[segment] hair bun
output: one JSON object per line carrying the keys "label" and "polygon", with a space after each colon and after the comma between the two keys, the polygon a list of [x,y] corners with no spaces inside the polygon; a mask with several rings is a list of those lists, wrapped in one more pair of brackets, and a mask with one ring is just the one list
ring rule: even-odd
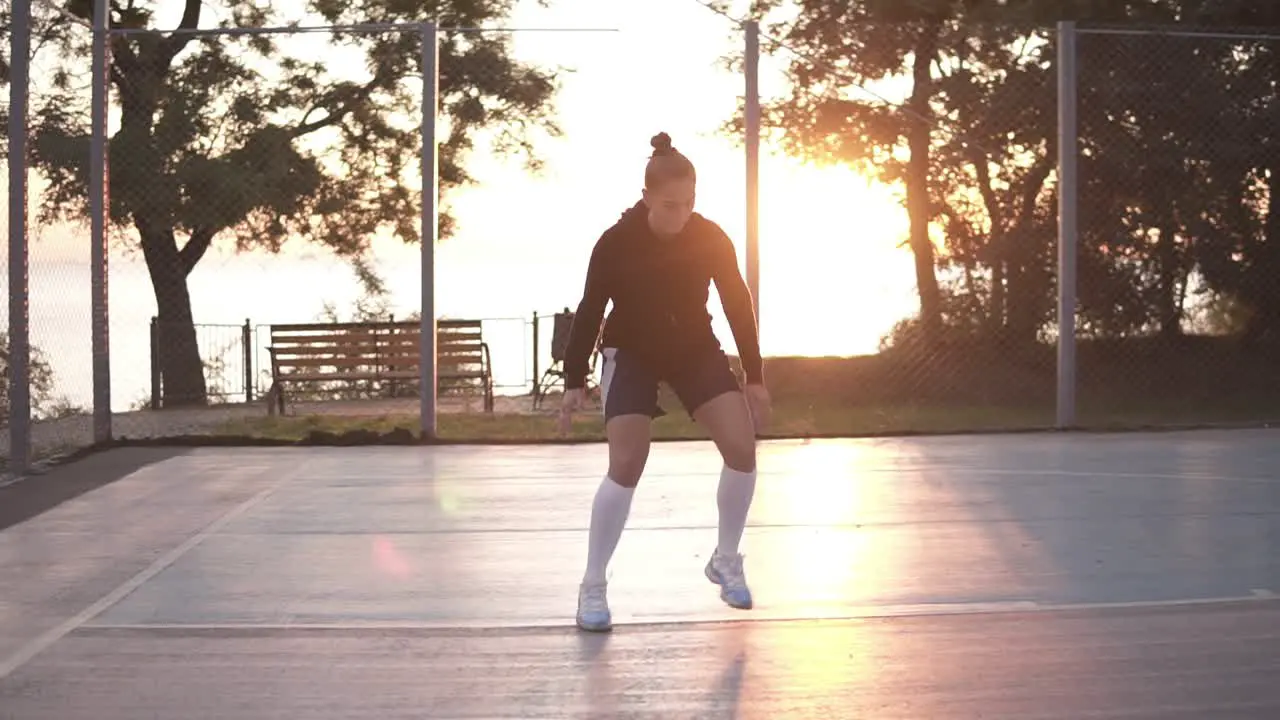
{"label": "hair bun", "polygon": [[665,132],[660,132],[651,139],[651,146],[653,147],[655,156],[671,154],[674,152],[671,137]]}

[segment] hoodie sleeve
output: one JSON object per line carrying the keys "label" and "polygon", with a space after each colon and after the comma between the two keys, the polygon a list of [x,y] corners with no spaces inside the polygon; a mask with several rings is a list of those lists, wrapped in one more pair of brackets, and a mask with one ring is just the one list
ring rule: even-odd
{"label": "hoodie sleeve", "polygon": [[576,311],[568,342],[564,361],[565,387],[570,390],[584,387],[589,368],[589,359],[594,345],[598,337],[606,306],[611,297],[612,267],[607,234],[597,242],[591,254],[582,298]]}
{"label": "hoodie sleeve", "polygon": [[733,334],[747,384],[763,384],[763,364],[752,297],[739,269],[736,251],[731,240],[723,230],[716,226],[712,273],[728,323]]}

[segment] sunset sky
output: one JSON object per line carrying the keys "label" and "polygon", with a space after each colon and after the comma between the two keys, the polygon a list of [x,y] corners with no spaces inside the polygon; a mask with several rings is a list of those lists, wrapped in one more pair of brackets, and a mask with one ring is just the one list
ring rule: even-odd
{"label": "sunset sky", "polygon": [[[743,76],[720,69],[719,59],[743,41],[731,21],[690,0],[554,0],[549,8],[524,0],[508,24],[517,28],[597,28],[601,31],[519,32],[514,36],[514,53],[524,61],[570,68],[556,102],[564,137],[539,143],[538,151],[548,164],[542,176],[528,176],[519,160],[491,155],[481,145],[468,164],[479,184],[449,196],[458,220],[458,234],[438,247],[437,310],[446,316],[523,317],[577,304],[590,248],[604,230],[638,197],[651,135],[666,130],[699,169],[699,211],[723,225],[745,257],[745,155],[739,143],[719,133],[743,93]],[[894,191],[842,168],[817,168],[783,157],[766,145],[761,163],[761,340],[765,354],[844,355],[874,352],[881,336],[916,307],[910,255],[902,246],[908,223]],[[352,277],[322,249],[292,246],[283,256],[232,256],[224,247],[210,253],[190,278],[197,322],[290,322],[312,320],[325,300],[344,308],[358,295]],[[41,328],[41,292],[77,317],[60,325],[88,326],[88,251],[82,231],[32,227],[41,236],[32,249],[32,338],[60,347],[54,328]],[[419,307],[418,249],[391,240],[376,245],[375,264],[388,279],[397,313],[407,313]],[[112,283],[113,357],[154,311],[154,300],[145,284]],[[779,60],[764,59],[761,82],[766,97],[784,89]],[[140,258],[113,258],[112,277],[141,277]],[[36,291],[41,267],[63,267],[50,291]],[[723,341],[732,349],[732,341],[713,293],[711,308]],[[280,38],[284,53],[295,43],[317,43],[323,35]],[[249,275],[261,279],[228,294],[227,283]],[[176,3],[158,18],[160,27],[176,25]]]}

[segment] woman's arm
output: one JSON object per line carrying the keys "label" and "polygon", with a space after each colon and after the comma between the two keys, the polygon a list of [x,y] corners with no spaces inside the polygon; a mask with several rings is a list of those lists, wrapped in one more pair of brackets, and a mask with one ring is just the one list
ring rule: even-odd
{"label": "woman's arm", "polygon": [[589,262],[583,295],[576,312],[567,345],[564,366],[566,391],[585,387],[591,352],[598,337],[606,306],[611,296],[611,265],[606,234],[596,243]]}
{"label": "woman's arm", "polygon": [[712,273],[722,305],[733,335],[746,379],[746,384],[763,385],[763,364],[752,298],[739,269],[735,248],[727,235],[717,227]]}

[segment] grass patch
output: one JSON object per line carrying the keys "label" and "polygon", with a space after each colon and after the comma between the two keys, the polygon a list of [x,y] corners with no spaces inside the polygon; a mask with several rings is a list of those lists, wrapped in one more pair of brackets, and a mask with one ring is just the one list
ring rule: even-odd
{"label": "grass patch", "polygon": [[[865,436],[898,433],[904,427],[914,428],[913,432],[944,433],[977,430],[1013,429],[1030,426],[1045,427],[1052,419],[1050,414],[1015,408],[972,407],[964,408],[886,407],[837,408],[782,404],[774,408],[773,421],[765,437]],[[557,419],[553,415],[475,414],[442,414],[438,416],[438,435],[442,441],[598,441],[604,439],[604,421],[597,413],[578,414],[568,435],[560,435]],[[375,416],[318,415],[252,418],[229,421],[212,434],[297,443],[311,438],[355,433],[386,435],[398,430],[417,434],[418,415],[398,414]],[[653,422],[653,437],[658,440],[699,440],[708,438],[704,430],[679,409]]]}
{"label": "grass patch", "polygon": [[[773,422],[764,436],[795,438],[1007,431],[1053,427],[1056,369],[1052,347],[1037,346],[1007,349],[976,342],[937,346],[926,352],[901,349],[857,358],[769,358],[765,366],[775,404]],[[1243,348],[1229,339],[1185,338],[1168,341],[1141,340],[1078,345],[1077,428],[1104,430],[1173,427],[1260,425],[1280,420],[1280,357]],[[343,416],[328,415],[264,417],[233,421],[216,430],[214,435],[284,442],[316,440],[317,435],[350,435],[351,444],[378,441],[376,436],[399,432],[399,441],[411,441],[418,428],[417,415]],[[597,410],[579,414],[568,437],[559,434],[555,415],[440,413],[438,432],[441,441],[505,442],[590,441],[604,439],[603,422]],[[653,422],[653,436],[659,440],[705,439],[704,430],[691,421],[670,392],[659,398],[668,415]],[[557,398],[547,398],[548,407],[554,408]]]}

